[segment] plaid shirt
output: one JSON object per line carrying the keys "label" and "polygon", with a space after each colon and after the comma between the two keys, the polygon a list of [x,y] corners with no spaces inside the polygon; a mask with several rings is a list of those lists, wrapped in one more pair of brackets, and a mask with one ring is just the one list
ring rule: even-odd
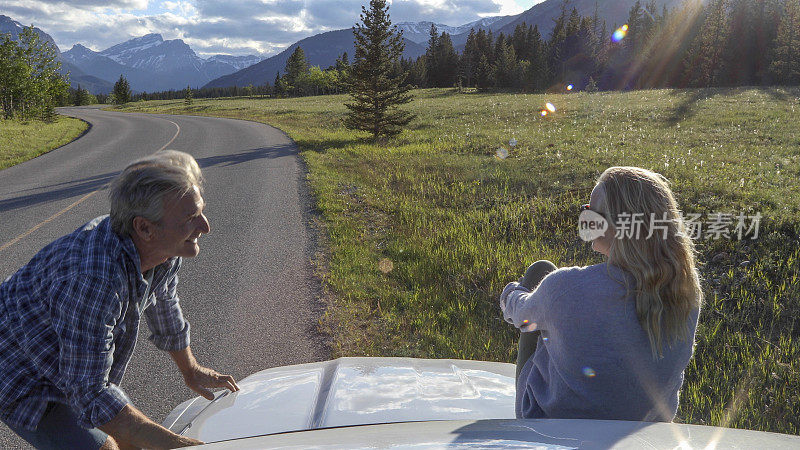
{"label": "plaid shirt", "polygon": [[71,405],[78,415],[81,427],[92,428],[105,424],[119,413],[130,400],[119,386],[135,346],[141,314],[145,316],[152,334],[149,339],[159,348],[166,351],[183,349],[189,345],[189,324],[184,320],[176,291],[181,258],[173,258],[153,269],[152,286],[142,277],[138,253],[130,237],[121,237],[112,231],[109,218],[103,215],[43,248],[31,261],[0,285],[0,416],[6,423],[35,431],[49,400]]}

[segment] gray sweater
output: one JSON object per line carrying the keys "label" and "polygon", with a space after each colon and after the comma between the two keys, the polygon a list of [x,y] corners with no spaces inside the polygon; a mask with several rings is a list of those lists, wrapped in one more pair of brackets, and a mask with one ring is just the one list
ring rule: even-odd
{"label": "gray sweater", "polygon": [[[694,310],[688,319],[690,339],[686,342],[677,341],[663,350],[664,357],[654,361],[646,333],[638,322],[635,307],[634,280],[632,275],[612,265],[603,263],[594,266],[561,268],[548,274],[532,292],[516,283],[510,283],[504,290],[500,301],[505,319],[520,329],[541,330],[536,350],[524,367],[517,382],[516,413],[519,418],[582,418],[650,421],[671,421],[677,412],[678,394],[684,379],[684,371],[692,355],[699,310]],[[631,287],[631,293],[626,296],[625,277]]]}

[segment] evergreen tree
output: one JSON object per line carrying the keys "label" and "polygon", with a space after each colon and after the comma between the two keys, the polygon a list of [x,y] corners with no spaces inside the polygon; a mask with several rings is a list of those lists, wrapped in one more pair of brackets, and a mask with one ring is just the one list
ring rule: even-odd
{"label": "evergreen tree", "polygon": [[299,95],[303,90],[302,82],[304,77],[308,72],[309,68],[304,51],[300,46],[297,46],[287,61],[285,68],[285,81],[288,86],[288,92],[293,95]]}
{"label": "evergreen tree", "polygon": [[779,83],[795,85],[800,84],[800,0],[786,0],[785,11],[778,28],[773,60],[770,69],[774,80]]}
{"label": "evergreen tree", "polygon": [[80,106],[89,105],[91,101],[90,98],[90,93],[85,89],[78,85],[74,93],[74,98],[72,103],[76,106]]}
{"label": "evergreen tree", "polygon": [[184,102],[187,106],[192,104],[193,102],[193,92],[189,84],[187,86],[184,92]]}
{"label": "evergreen tree", "polygon": [[475,79],[477,89],[484,89],[488,88],[494,84],[492,66],[489,64],[488,59],[486,54],[481,54],[480,59],[477,65]]}
{"label": "evergreen tree", "polygon": [[437,28],[436,28],[435,24],[430,24],[428,46],[424,55],[426,79],[424,87],[436,87],[436,77],[439,66],[439,62],[437,60],[437,50],[439,37]]}
{"label": "evergreen tree", "polygon": [[476,43],[476,35],[473,28],[471,29],[466,40],[465,47],[459,59],[459,76],[464,86],[470,87],[474,86],[475,72],[477,61],[476,55],[478,55],[478,51]]}
{"label": "evergreen tree", "polygon": [[282,82],[282,78],[281,78],[279,73],[277,71],[276,74],[275,80],[273,86],[273,92],[276,98],[285,95],[286,93],[284,89],[283,90],[284,85]]}
{"label": "evergreen tree", "polygon": [[458,55],[454,48],[449,34],[443,32],[439,37],[435,51],[437,65],[436,68],[435,87],[450,87],[455,84],[458,73]]}
{"label": "evergreen tree", "polygon": [[120,77],[114,85],[112,93],[113,93],[114,101],[115,104],[123,104],[129,102],[131,99],[131,94],[130,87],[128,81],[121,74]]}
{"label": "evergreen tree", "polygon": [[395,62],[400,58],[404,48],[402,36],[390,22],[386,0],[370,0],[370,10],[362,5],[361,23],[356,23],[353,30],[355,38],[355,55],[351,71],[350,93],[354,102],[344,104],[350,110],[345,120],[346,127],[370,132],[375,140],[387,138],[399,134],[406,125],[414,118],[412,114],[397,107],[411,101],[412,97],[408,92],[410,88],[404,85],[402,78],[391,78],[389,75]]}
{"label": "evergreen tree", "polygon": [[510,40],[518,60],[526,60],[530,61],[531,58],[529,53],[530,49],[527,39],[528,37],[528,30],[525,23],[523,23],[516,26]]}
{"label": "evergreen tree", "polygon": [[504,88],[512,87],[514,85],[517,68],[516,57],[513,46],[510,42],[509,44],[503,46],[498,52],[497,60],[494,65],[493,69],[495,82],[497,87]]}
{"label": "evergreen tree", "polygon": [[545,43],[542,39],[537,25],[533,27],[529,29],[527,40],[527,46],[529,47],[530,61],[531,63],[526,74],[525,88],[534,91],[540,91],[545,89],[549,84],[549,78],[548,57]]}
{"label": "evergreen tree", "polygon": [[722,53],[727,37],[727,18],[726,14],[727,0],[714,0],[707,6],[706,15],[703,22],[702,31],[697,37],[689,54],[689,60],[686,65],[689,84],[696,87],[706,87],[718,84],[723,67]]}

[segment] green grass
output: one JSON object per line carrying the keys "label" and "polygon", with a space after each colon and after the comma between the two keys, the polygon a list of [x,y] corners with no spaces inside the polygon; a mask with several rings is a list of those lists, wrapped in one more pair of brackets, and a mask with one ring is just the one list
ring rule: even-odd
{"label": "green grass", "polygon": [[[611,165],[635,165],[658,171],[670,179],[685,213],[741,212],[762,214],[758,240],[698,240],[705,299],[694,358],[687,371],[678,414],[679,421],[800,434],[800,329],[795,322],[800,313],[800,285],[798,281],[800,206],[795,194],[800,191],[800,89],[661,90],[618,93],[543,95],[456,93],[449,90],[416,91],[416,100],[408,106],[419,116],[410,129],[382,148],[368,142],[365,135],[342,128],[345,96],[255,100],[197,100],[188,108],[179,100],[130,105],[125,110],[207,115],[248,119],[268,123],[286,131],[301,147],[310,172],[309,179],[326,227],[328,255],[322,271],[331,303],[320,325],[332,335],[334,355],[406,356],[514,361],[517,335],[501,318],[496,300],[504,284],[519,277],[529,262],[546,258],[560,265],[589,265],[603,260],[576,236],[578,205],[587,202],[596,177]],[[513,138],[519,142],[505,161],[494,158],[495,151]],[[544,118],[538,113],[549,100],[559,111]],[[378,266],[386,258],[394,267],[386,274]]]}
{"label": "green grass", "polygon": [[68,143],[80,136],[86,129],[88,125],[84,122],[77,119],[60,116],[53,122],[43,122],[38,120],[23,122],[12,120],[0,120],[0,170],[36,157]]}

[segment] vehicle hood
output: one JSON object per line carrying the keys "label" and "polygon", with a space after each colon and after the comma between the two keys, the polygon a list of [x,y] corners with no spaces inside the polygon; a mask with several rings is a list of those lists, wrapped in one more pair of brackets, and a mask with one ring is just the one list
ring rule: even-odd
{"label": "vehicle hood", "polygon": [[273,368],[256,373],[238,382],[241,389],[237,392],[220,391],[212,402],[199,396],[180,405],[171,412],[164,422],[164,426],[175,432],[207,442],[285,432],[355,425],[413,421],[499,419],[514,418],[515,368],[514,364],[459,360],[398,358],[342,358],[331,361]]}

